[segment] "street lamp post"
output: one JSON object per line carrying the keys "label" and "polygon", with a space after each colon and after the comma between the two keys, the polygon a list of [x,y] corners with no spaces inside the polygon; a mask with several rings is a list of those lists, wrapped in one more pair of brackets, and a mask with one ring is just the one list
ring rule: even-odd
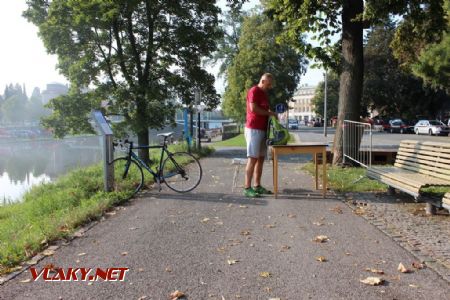
{"label": "street lamp post", "polygon": [[324,78],[324,136],[327,137],[327,71],[325,71]]}

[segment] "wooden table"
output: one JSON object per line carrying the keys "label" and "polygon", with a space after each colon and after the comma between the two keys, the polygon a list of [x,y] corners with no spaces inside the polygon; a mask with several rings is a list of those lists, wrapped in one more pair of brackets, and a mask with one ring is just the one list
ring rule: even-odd
{"label": "wooden table", "polygon": [[327,160],[326,155],[326,151],[327,143],[301,143],[299,144],[281,145],[277,145],[271,146],[272,157],[273,161],[273,180],[274,192],[275,198],[277,198],[278,190],[278,155],[283,155],[309,153],[314,155],[315,169],[315,188],[318,189],[318,157],[320,153],[322,156],[322,173],[323,197],[325,197],[327,188],[327,181],[326,164]]}

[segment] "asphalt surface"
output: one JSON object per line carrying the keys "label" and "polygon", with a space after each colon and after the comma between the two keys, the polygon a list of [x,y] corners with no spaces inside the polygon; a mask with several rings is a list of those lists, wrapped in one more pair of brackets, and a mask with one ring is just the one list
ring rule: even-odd
{"label": "asphalt surface", "polygon": [[[305,155],[297,159],[287,158],[281,163],[279,183],[282,193],[276,201],[271,195],[258,199],[247,199],[242,196],[243,168],[231,164],[233,158],[242,158],[246,154],[241,150],[220,150],[213,156],[202,160],[204,175],[201,185],[193,192],[186,194],[174,194],[166,188],[160,193],[151,191],[106,215],[104,219],[81,236],[62,246],[35,266],[37,270],[49,264],[62,268],[89,267],[93,268],[125,267],[130,269],[123,282],[59,282],[29,281],[31,275],[29,270],[0,286],[0,299],[170,299],[169,294],[177,289],[187,295],[184,299],[356,299],[447,299],[450,291],[449,284],[429,268],[414,269],[410,266],[416,259],[393,240],[355,213],[335,196],[330,194],[325,200],[313,187],[313,179],[298,168],[300,163],[308,159]],[[359,282],[369,276],[382,277],[386,282],[379,286],[370,286]],[[266,187],[271,187],[271,164],[266,164],[263,181]],[[400,262],[413,271],[401,274],[397,269]],[[313,241],[318,235],[325,235],[330,239],[323,243]],[[366,268],[382,270],[384,275],[367,272]],[[320,256],[326,258],[325,262],[317,261]]]}

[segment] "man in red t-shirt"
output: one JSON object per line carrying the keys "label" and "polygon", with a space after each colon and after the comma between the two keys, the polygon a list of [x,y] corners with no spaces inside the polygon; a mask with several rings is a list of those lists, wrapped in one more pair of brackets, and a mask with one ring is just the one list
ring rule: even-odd
{"label": "man in red t-shirt", "polygon": [[[247,155],[248,159],[246,167],[244,196],[249,197],[260,197],[261,194],[271,194],[272,192],[267,190],[261,186],[261,179],[264,161],[267,150],[266,139],[268,119],[271,115],[276,117],[276,114],[270,110],[269,106],[268,91],[272,88],[273,80],[273,76],[269,73],[265,73],[261,78],[258,85],[252,87],[248,92],[246,102],[247,110],[245,132],[245,136],[247,147]],[[254,187],[251,186],[252,178],[254,179]]]}

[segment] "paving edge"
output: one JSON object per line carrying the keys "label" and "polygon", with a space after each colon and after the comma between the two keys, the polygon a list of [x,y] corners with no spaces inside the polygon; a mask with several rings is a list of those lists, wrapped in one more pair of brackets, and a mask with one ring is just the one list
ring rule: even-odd
{"label": "paving edge", "polygon": [[[367,215],[354,213],[356,215],[363,218],[365,220],[371,225],[390,238],[397,244],[409,253],[416,258],[422,263],[432,270],[440,277],[447,282],[450,283],[450,269],[440,263],[433,258],[427,255],[423,254],[421,250],[419,249],[413,251],[408,243],[402,240],[404,237],[397,234],[392,234],[386,229],[384,224],[374,224],[373,219],[369,218]],[[347,200],[344,194],[339,193],[335,193],[338,199],[346,205],[354,212],[360,207],[354,205],[352,200]]]}

